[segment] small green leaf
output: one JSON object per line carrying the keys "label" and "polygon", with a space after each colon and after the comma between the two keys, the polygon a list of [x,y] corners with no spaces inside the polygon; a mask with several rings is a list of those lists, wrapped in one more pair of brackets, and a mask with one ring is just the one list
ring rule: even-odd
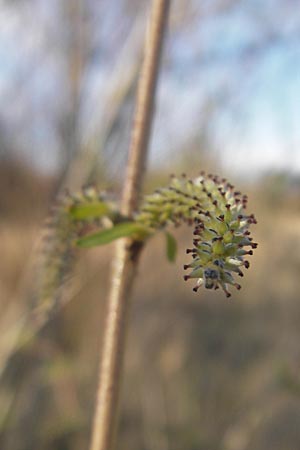
{"label": "small green leaf", "polygon": [[99,218],[109,214],[110,212],[110,208],[108,204],[104,202],[98,201],[96,202],[90,202],[76,205],[72,205],[70,209],[70,214],[73,219],[78,220],[97,218]]}
{"label": "small green leaf", "polygon": [[170,262],[174,262],[176,258],[177,250],[177,243],[175,238],[174,237],[174,236],[167,232],[165,232],[166,240],[166,249],[167,257]]}
{"label": "small green leaf", "polygon": [[134,222],[124,222],[114,226],[111,228],[92,234],[86,236],[77,240],[76,244],[80,247],[92,247],[107,244],[119,238],[126,237],[130,237],[134,239],[141,240],[145,239],[149,235],[149,231],[144,227]]}

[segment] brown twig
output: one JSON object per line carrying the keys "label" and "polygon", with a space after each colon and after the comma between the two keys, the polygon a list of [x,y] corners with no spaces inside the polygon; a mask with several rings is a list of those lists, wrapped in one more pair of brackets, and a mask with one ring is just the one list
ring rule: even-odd
{"label": "brown twig", "polygon": [[[125,343],[130,294],[135,276],[141,246],[122,238],[117,244],[112,276],[111,288],[108,303],[108,309],[104,340],[102,359],[99,376],[99,386],[97,395],[90,450],[112,450],[116,426],[119,399],[119,395]],[[139,198],[145,167],[152,122],[155,93],[164,34],[168,15],[170,0],[153,0],[151,16],[146,40],[143,64],[139,81],[134,121],[128,163],[121,208],[124,215],[131,216],[138,207]]]}

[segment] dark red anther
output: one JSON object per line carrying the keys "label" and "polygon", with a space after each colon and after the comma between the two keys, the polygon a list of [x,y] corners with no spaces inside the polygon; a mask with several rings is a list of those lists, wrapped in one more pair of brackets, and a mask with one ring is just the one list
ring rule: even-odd
{"label": "dark red anther", "polygon": [[189,264],[185,264],[183,267],[184,270],[186,270],[191,267],[190,266]]}
{"label": "dark red anther", "polygon": [[197,228],[202,229],[202,231],[205,227],[204,223],[202,221],[200,222],[196,222],[197,224]]}
{"label": "dark red anther", "polygon": [[252,219],[252,223],[257,224],[257,221],[254,215],[255,214],[251,214],[249,217]]}
{"label": "dark red anther", "polygon": [[243,215],[239,214],[241,215],[238,215],[238,220],[242,220],[243,219]]}
{"label": "dark red anther", "polygon": [[225,218],[224,214],[221,214],[219,217],[219,218],[223,223],[224,220],[224,216]]}
{"label": "dark red anther", "polygon": [[230,210],[231,206],[230,204],[226,204],[225,206],[228,211]]}
{"label": "dark red anther", "polygon": [[199,287],[200,286],[195,286],[194,288],[193,286],[193,291],[196,292],[198,291]]}
{"label": "dark red anther", "polygon": [[258,245],[257,243],[251,243],[251,245],[252,249],[256,249]]}
{"label": "dark red anther", "polygon": [[194,249],[186,249],[186,252],[187,254],[195,252],[194,251]]}
{"label": "dark red anther", "polygon": [[213,205],[217,206],[218,204],[217,200],[214,200],[213,203]]}
{"label": "dark red anther", "polygon": [[244,266],[247,270],[250,266],[250,262],[246,260],[244,262]]}
{"label": "dark red anther", "polygon": [[184,281],[186,281],[191,277],[188,275],[184,275],[183,277]]}

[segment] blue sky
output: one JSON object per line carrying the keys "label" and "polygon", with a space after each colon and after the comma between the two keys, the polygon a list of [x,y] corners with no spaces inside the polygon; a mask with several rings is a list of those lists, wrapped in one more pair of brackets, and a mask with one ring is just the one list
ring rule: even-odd
{"label": "blue sky", "polygon": [[[180,151],[191,142],[203,139],[201,134],[204,130],[208,137],[211,148],[218,153],[218,159],[226,169],[244,175],[272,169],[284,169],[300,174],[300,125],[300,13],[295,0],[233,1],[231,7],[223,10],[219,8],[221,0],[208,2],[189,1],[184,4],[179,0],[173,4],[170,30],[164,56],[164,66],[160,82],[158,106],[151,152],[152,164],[157,165],[169,160],[169,155]],[[66,32],[59,1],[31,0],[19,7],[3,1],[0,23],[0,96],[3,107],[0,116],[1,128],[23,155],[45,170],[54,168],[57,163],[61,144],[56,128],[59,119],[68,103],[65,49]],[[134,14],[126,16],[126,8],[121,0],[113,3],[103,0],[99,8],[90,15],[89,28],[92,46],[83,79],[82,124],[82,136],[87,133],[93,117],[105,117],[105,90],[118,56],[135,19]],[[96,5],[87,1],[92,9]]]}

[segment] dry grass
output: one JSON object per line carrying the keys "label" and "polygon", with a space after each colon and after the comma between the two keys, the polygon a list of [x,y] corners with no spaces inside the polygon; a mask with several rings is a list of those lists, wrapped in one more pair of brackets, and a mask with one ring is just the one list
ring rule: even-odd
{"label": "dry grass", "polygon": [[[299,367],[300,291],[300,222],[297,202],[287,200],[275,208],[261,191],[250,194],[251,210],[255,210],[259,223],[254,234],[259,246],[251,261],[252,266],[242,281],[243,289],[227,301],[221,294],[201,291],[197,295],[191,291],[191,286],[182,279],[182,265],[185,261],[184,249],[191,244],[185,229],[177,230],[180,245],[177,264],[172,266],[165,260],[163,236],[156,236],[144,251],[134,295],[123,398],[121,431],[118,448],[134,450],[248,450],[291,449],[300,447],[299,413],[298,408],[300,389]],[[111,251],[109,247],[82,252],[75,277],[79,290],[69,304],[50,322],[33,343],[15,356],[4,376],[0,392],[1,418],[0,448],[4,450],[63,449],[81,450],[87,447],[96,383],[97,352],[101,344],[98,337],[104,315]],[[30,213],[29,204],[25,220],[8,218],[1,225],[2,258],[0,262],[1,306],[2,315],[15,304],[26,308],[26,286],[19,296],[19,285],[36,233],[37,221],[28,219]],[[99,288],[103,293],[99,302]],[[41,210],[35,217],[43,216]]]}

